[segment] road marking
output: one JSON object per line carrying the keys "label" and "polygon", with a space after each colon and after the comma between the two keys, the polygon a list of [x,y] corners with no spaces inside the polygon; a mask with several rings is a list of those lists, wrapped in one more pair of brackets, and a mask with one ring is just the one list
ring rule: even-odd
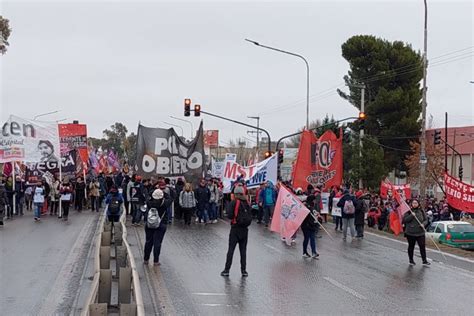
{"label": "road marking", "polygon": [[[446,256],[454,258],[458,260],[467,262],[472,263],[474,263],[474,260],[473,260],[456,255],[444,252],[441,252],[437,250],[427,248],[426,250],[432,252],[440,254],[444,254]],[[368,232],[365,232],[365,234],[378,237],[382,239],[388,240],[399,243],[400,244],[407,245],[407,243],[399,240],[394,239],[384,236]]]}
{"label": "road marking", "polygon": [[221,304],[207,303],[203,303],[200,305],[204,306],[213,307],[219,307],[223,306],[228,307],[240,307],[237,305],[225,304]]}
{"label": "road marking", "polygon": [[281,254],[283,253],[281,250],[274,247],[270,245],[266,244],[264,244],[264,246],[269,248]]}
{"label": "road marking", "polygon": [[329,277],[324,277],[324,279],[335,286],[352,295],[362,300],[367,300],[367,298],[361,294],[354,290],[348,287]]}
{"label": "road marking", "polygon": [[193,295],[206,296],[225,296],[228,294],[224,293],[211,293],[203,292],[199,292],[197,293],[192,293]]}

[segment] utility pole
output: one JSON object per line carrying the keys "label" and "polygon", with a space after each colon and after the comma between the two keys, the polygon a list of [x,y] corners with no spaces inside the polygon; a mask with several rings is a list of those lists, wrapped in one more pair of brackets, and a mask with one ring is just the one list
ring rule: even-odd
{"label": "utility pole", "polygon": [[425,177],[427,160],[426,153],[426,119],[427,97],[426,95],[427,89],[426,85],[427,81],[427,23],[427,0],[424,0],[424,42],[423,65],[423,80],[422,103],[422,127],[420,145],[420,198],[424,199],[426,190],[425,183]]}
{"label": "utility pole", "polygon": [[[361,113],[365,113],[365,86],[363,83],[361,86],[361,110],[360,108]],[[359,150],[359,155],[361,163],[362,161],[362,151],[364,132],[364,128],[360,128]],[[359,182],[359,189],[363,189],[363,186],[362,175],[360,175]]]}
{"label": "utility pole", "polygon": [[447,146],[448,138],[448,114],[449,113],[445,112],[445,173],[449,172],[448,171],[448,163],[447,159],[448,153],[448,144]]}
{"label": "utility pole", "polygon": [[257,122],[257,130],[255,131],[249,131],[252,133],[256,133],[257,135],[257,145],[256,143],[257,150],[257,154],[259,153],[260,137],[260,135],[261,131],[259,130],[260,126],[260,124],[259,126],[260,116],[246,116],[250,119],[255,119]]}

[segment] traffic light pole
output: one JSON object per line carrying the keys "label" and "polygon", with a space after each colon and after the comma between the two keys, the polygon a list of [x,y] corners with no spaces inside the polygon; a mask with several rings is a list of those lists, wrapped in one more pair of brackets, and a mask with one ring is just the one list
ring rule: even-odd
{"label": "traffic light pole", "polygon": [[445,171],[447,174],[448,168],[448,164],[447,160],[448,152],[447,140],[448,138],[448,114],[449,113],[445,112],[445,141],[446,139],[445,146]]}
{"label": "traffic light pole", "polygon": [[[460,160],[460,163],[459,170],[461,170],[463,169],[462,162],[462,155],[452,146],[448,144],[446,140],[441,139],[441,141],[445,143],[445,146],[450,148],[451,150],[457,154]],[[462,175],[459,175],[459,178],[461,182],[462,180]],[[447,172],[447,168],[446,166],[446,170]]]}
{"label": "traffic light pole", "polygon": [[260,126],[254,126],[238,121],[228,118],[218,115],[205,111],[201,110],[200,113],[201,113],[211,116],[228,121],[234,123],[245,126],[251,128],[258,130],[256,131],[261,131],[265,133],[267,135],[268,139],[268,151],[271,151],[271,137],[268,131],[259,127]]}

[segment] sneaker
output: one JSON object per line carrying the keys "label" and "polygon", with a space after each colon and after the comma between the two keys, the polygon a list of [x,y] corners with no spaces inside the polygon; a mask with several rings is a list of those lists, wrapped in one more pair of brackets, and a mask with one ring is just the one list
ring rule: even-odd
{"label": "sneaker", "polygon": [[415,266],[417,264],[413,261],[411,261],[408,263],[412,266]]}
{"label": "sneaker", "polygon": [[248,277],[248,272],[244,270],[241,272],[242,277]]}
{"label": "sneaker", "polygon": [[316,253],[312,255],[313,260],[314,259],[318,259],[319,255],[320,254]]}
{"label": "sneaker", "polygon": [[33,218],[35,219],[33,220],[38,221],[38,218],[36,217]]}
{"label": "sneaker", "polygon": [[427,261],[426,261],[422,263],[424,264],[423,265],[427,266],[431,265],[431,263]]}
{"label": "sneaker", "polygon": [[4,224],[2,220],[0,220],[0,226],[3,226]]}
{"label": "sneaker", "polygon": [[222,271],[220,275],[224,277],[228,277],[229,275],[229,271],[227,270],[223,270],[225,271]]}
{"label": "sneaker", "polygon": [[143,261],[144,266],[145,265],[148,265],[149,263],[149,261],[145,261],[147,260]]}
{"label": "sneaker", "polygon": [[154,265],[155,266],[159,266],[162,264],[159,262],[154,262],[153,266]]}
{"label": "sneaker", "polygon": [[196,217],[195,222],[199,222],[199,218],[197,218]]}
{"label": "sneaker", "polygon": [[310,258],[311,256],[309,254],[305,253],[302,255],[304,258]]}
{"label": "sneaker", "polygon": [[347,238],[345,237],[343,237],[343,241],[346,241]]}
{"label": "sneaker", "polygon": [[216,219],[212,222],[214,223],[218,223],[218,220]]}

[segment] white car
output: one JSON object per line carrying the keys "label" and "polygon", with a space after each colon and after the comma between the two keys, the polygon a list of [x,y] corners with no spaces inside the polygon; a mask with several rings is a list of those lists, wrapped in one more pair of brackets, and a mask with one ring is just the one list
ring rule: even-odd
{"label": "white car", "polygon": [[427,230],[427,234],[426,234],[428,238],[432,237],[434,240],[439,242],[439,239],[442,233],[447,233],[451,231],[454,226],[461,225],[465,225],[457,228],[468,227],[472,226],[470,223],[461,221],[439,221],[431,223]]}

